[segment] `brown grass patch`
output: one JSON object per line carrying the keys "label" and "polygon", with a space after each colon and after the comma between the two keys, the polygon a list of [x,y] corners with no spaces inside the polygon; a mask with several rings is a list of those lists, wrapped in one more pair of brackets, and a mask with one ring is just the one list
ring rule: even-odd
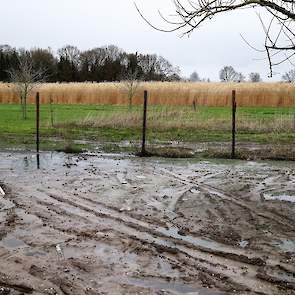
{"label": "brown grass patch", "polygon": [[[148,112],[148,128],[153,130],[164,131],[174,129],[208,130],[223,131],[231,131],[232,128],[230,114],[229,114],[228,118],[218,118],[210,117],[204,118],[201,113],[195,112],[190,108],[181,109],[176,107],[164,107],[158,110],[152,109]],[[89,114],[85,118],[81,119],[58,123],[55,124],[55,127],[64,128],[70,127],[85,128],[128,128],[137,129],[142,127],[142,112],[138,110],[130,112],[126,111],[111,114],[107,113],[102,113],[99,115],[93,115]],[[237,121],[237,126],[238,132],[272,133],[274,135],[281,133],[290,133],[295,132],[295,120],[293,115],[286,115],[278,114],[271,118],[251,117],[243,115],[239,115]]]}

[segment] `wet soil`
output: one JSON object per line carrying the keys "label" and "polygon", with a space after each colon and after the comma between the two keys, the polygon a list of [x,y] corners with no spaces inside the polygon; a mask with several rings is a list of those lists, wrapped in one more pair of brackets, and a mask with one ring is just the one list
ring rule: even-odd
{"label": "wet soil", "polygon": [[198,161],[192,159],[172,160],[152,158],[146,159],[123,155],[109,155],[95,154],[67,155],[60,153],[42,153],[40,157],[40,170],[36,169],[36,155],[29,153],[0,153],[0,185],[6,193],[0,196],[0,294],[190,294],[209,295],[232,294],[248,295],[257,294],[295,294],[295,172],[293,163],[285,162]]}

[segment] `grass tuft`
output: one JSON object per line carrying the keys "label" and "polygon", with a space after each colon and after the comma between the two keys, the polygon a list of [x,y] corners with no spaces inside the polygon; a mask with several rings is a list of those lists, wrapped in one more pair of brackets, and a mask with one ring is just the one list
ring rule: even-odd
{"label": "grass tuft", "polygon": [[149,148],[147,152],[148,156],[158,157],[169,158],[194,158],[195,156],[195,154],[193,150],[191,149],[180,147],[159,147],[155,148]]}
{"label": "grass tuft", "polygon": [[56,151],[58,152],[62,152],[68,154],[79,154],[84,152],[85,150],[83,149],[81,145],[79,145],[72,143],[68,143],[64,145],[65,146],[61,148],[57,148]]}

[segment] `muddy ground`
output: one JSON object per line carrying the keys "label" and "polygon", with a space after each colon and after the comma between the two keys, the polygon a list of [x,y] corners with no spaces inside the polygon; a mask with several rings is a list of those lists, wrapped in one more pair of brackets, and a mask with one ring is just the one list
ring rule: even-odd
{"label": "muddy ground", "polygon": [[209,162],[193,160],[166,160],[153,158],[141,159],[130,156],[89,154],[70,156],[59,153],[41,153],[41,170],[36,170],[36,156],[29,153],[6,153],[0,153],[0,184],[6,194],[0,197],[0,294],[169,294],[192,294],[207,295],[230,294],[295,294],[295,164],[286,162],[255,162],[227,161]]}

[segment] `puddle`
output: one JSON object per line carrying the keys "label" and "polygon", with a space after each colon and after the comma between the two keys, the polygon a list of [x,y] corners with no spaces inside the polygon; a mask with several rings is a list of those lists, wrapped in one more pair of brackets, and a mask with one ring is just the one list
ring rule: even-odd
{"label": "puddle", "polygon": [[[6,156],[7,164],[7,169],[10,170],[14,169],[12,170],[18,171],[18,173],[23,172],[27,172],[37,170],[37,158],[36,154],[32,153],[28,153],[24,156],[20,153],[16,152]],[[51,152],[53,153],[41,153],[39,157],[39,162],[41,170],[42,169],[47,168],[45,169],[50,169],[56,166],[60,166],[64,164],[67,160],[67,156],[65,154],[61,153]],[[4,165],[6,161],[4,160]],[[9,159],[12,158],[13,160]]]}
{"label": "puddle", "polygon": [[105,263],[109,263],[116,264],[116,265],[121,264],[136,265],[136,261],[137,257],[136,253],[131,253],[127,251],[121,251],[115,248],[116,247],[111,247],[107,245],[99,245],[94,249],[94,253],[99,259]]}
{"label": "puddle", "polygon": [[70,258],[78,259],[82,259],[88,256],[94,256],[98,258],[102,262],[106,264],[123,265],[136,265],[137,254],[126,251],[121,251],[117,249],[113,246],[105,244],[99,244],[94,247],[90,244],[85,243],[87,244],[79,245],[64,246],[66,247],[61,246],[63,253],[65,259],[72,259]]}
{"label": "puddle", "polygon": [[179,233],[179,229],[175,227],[172,227],[168,229],[162,228],[160,228],[157,230],[166,236],[170,237],[187,242],[194,245],[195,246],[212,249],[217,251],[221,249],[221,245],[213,241],[205,239],[195,237],[187,235],[182,235]]}
{"label": "puddle", "polygon": [[246,248],[249,244],[249,241],[245,240],[243,240],[239,242],[239,246],[242,248]]}
{"label": "puddle", "polygon": [[295,202],[295,195],[291,195],[285,194],[277,195],[265,194],[263,195],[265,199],[265,200],[270,201],[272,201],[276,200],[280,201]]}
{"label": "puddle", "polygon": [[6,247],[6,248],[15,249],[27,247],[29,246],[22,241],[13,237],[6,237],[0,241],[0,245]]}
{"label": "puddle", "polygon": [[46,256],[46,253],[39,251],[29,251],[24,254],[29,257],[33,257]]}
{"label": "puddle", "polygon": [[1,198],[0,199],[0,211],[6,211],[15,207],[14,203],[11,201],[7,199]]}
{"label": "puddle", "polygon": [[55,152],[41,152],[39,155],[39,160],[36,154],[29,152],[25,154],[25,156],[21,153],[16,152],[5,156],[9,159],[4,159],[3,164],[5,165],[7,162],[7,169],[17,171],[18,174],[25,172],[37,171],[38,163],[39,162],[40,171],[46,170],[59,169],[63,169],[67,170],[73,166],[76,166],[79,160],[77,155],[73,155]]}
{"label": "puddle", "polygon": [[6,295],[4,294],[11,295],[23,295],[24,293],[15,289],[11,288],[1,287],[1,284],[0,287],[0,295],[3,295],[1,294]]}
{"label": "puddle", "polygon": [[287,252],[295,252],[295,241],[292,241],[287,239],[283,239],[278,242],[274,244],[279,247],[282,251]]}
{"label": "puddle", "polygon": [[192,188],[191,190],[190,188],[190,192],[193,194],[197,194],[200,193],[200,192],[201,191],[196,188]]}
{"label": "puddle", "polygon": [[65,259],[75,258],[79,258],[83,256],[84,255],[91,255],[91,252],[89,248],[83,247],[79,248],[74,246],[67,246],[62,248]]}
{"label": "puddle", "polygon": [[285,273],[281,272],[283,273],[276,273],[275,276],[276,277],[283,281],[288,282],[293,284],[294,282],[295,284],[295,280],[294,276],[293,276],[289,274]]}
{"label": "puddle", "polygon": [[[79,170],[83,171],[84,168],[89,168],[89,165],[84,166],[84,165],[90,156],[96,164],[96,166],[101,168],[105,167],[114,166],[114,164],[122,158],[115,154],[113,155],[107,155],[95,153],[93,155],[89,154],[83,154],[75,155],[67,154],[60,152],[41,152],[39,156],[40,172],[47,171],[71,171],[70,169],[74,168],[79,165]],[[9,154],[5,153],[0,154],[4,156],[1,159],[1,164],[0,173],[3,167],[5,167],[4,171],[15,171],[14,173],[18,176],[24,173],[35,171],[37,171],[37,157],[35,153],[29,152],[24,154],[20,152],[13,152]],[[131,159],[125,156],[124,157],[124,161],[119,165],[123,168],[126,167],[126,172]]]}
{"label": "puddle", "polygon": [[213,291],[209,289],[202,288],[198,288],[188,285],[179,283],[169,282],[152,279],[142,280],[144,279],[129,278],[118,280],[122,283],[150,289],[157,291],[167,291],[171,292],[175,294],[207,295],[222,295],[222,293],[220,293]]}

